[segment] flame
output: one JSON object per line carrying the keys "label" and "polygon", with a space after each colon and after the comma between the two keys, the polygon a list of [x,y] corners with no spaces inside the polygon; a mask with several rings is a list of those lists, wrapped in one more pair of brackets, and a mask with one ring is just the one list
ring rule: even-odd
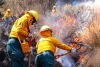
{"label": "flame", "polygon": [[62,28],[66,29],[66,27],[70,26],[74,23],[72,22],[75,22],[75,18],[69,15],[65,14],[59,18],[56,23],[56,24],[58,27],[62,27]]}
{"label": "flame", "polygon": [[[73,24],[74,22],[75,24],[76,19],[73,17],[67,14],[64,14],[60,16],[57,20],[54,25],[56,25],[53,27],[57,28],[54,30],[56,30],[56,34],[55,34],[62,42],[61,38],[62,39],[66,36],[68,28],[70,28]],[[62,36],[62,34],[63,34],[63,35]]]}
{"label": "flame", "polygon": [[75,18],[67,14],[64,14],[65,19],[63,27],[64,26],[65,27],[70,26],[75,22]]}
{"label": "flame", "polygon": [[97,10],[97,9],[94,9],[98,11],[96,11],[95,17],[94,15],[93,20],[87,27],[83,32],[82,30],[83,36],[82,37],[83,41],[88,42],[90,44],[92,44],[94,41],[93,37],[94,38],[93,36],[96,35],[99,37],[99,34],[100,30],[99,32],[100,28],[100,24],[99,21],[100,23],[99,17],[100,19],[100,8]]}
{"label": "flame", "polygon": [[79,59],[79,60],[81,64],[85,64],[86,61],[84,56],[82,54]]}
{"label": "flame", "polygon": [[[80,33],[80,37],[78,38],[80,38],[79,41],[81,40],[82,41],[91,45],[91,43],[92,45],[94,41],[95,42],[93,35],[94,37],[94,33],[97,34],[98,38],[100,35],[99,36],[100,30],[100,19],[99,21],[100,15],[100,7],[94,6],[93,2],[92,4],[88,4],[88,8],[87,6],[83,6],[85,7],[84,10],[80,10],[81,8],[79,5],[78,11],[80,11],[80,13],[75,16],[77,17],[74,17],[74,16],[67,13],[64,13],[63,15],[63,13],[59,15],[59,16],[56,21],[53,25],[54,25],[54,28],[53,28],[56,32],[54,35],[61,41],[63,42],[63,38],[68,36],[68,34],[71,30],[73,32],[71,29],[71,26],[72,28],[75,24],[75,27],[79,27],[77,26],[81,27],[77,29],[79,30],[75,30],[74,32],[78,32]],[[86,61],[84,57],[86,56],[81,56],[80,54],[80,59],[79,60],[81,64],[85,64]],[[85,48],[83,48],[82,52],[84,53],[85,52]],[[84,22],[80,21],[85,19],[84,18],[86,18],[85,21]],[[61,63],[64,63],[62,61],[64,60],[60,59]],[[77,40],[78,40],[78,39],[74,39]],[[74,33],[73,35],[75,35]],[[82,18],[81,17],[82,15]]]}

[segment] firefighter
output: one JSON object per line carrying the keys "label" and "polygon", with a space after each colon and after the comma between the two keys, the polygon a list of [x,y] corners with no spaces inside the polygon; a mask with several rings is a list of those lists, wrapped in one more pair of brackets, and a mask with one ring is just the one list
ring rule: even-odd
{"label": "firefighter", "polygon": [[6,12],[2,18],[3,21],[5,22],[3,26],[4,29],[7,28],[10,16],[10,14],[11,10],[9,9],[8,8]]}
{"label": "firefighter", "polygon": [[52,32],[53,32],[51,28],[47,25],[45,25],[41,27],[40,32],[41,37],[39,41],[38,41],[36,46],[37,54],[36,59],[35,57],[35,62],[37,67],[54,67],[54,56],[56,52],[56,47],[60,48],[64,50],[71,51],[69,52],[75,53],[76,51],[76,49],[70,47],[65,44],[63,44],[55,38],[53,37],[52,36]]}
{"label": "firefighter", "polygon": [[24,42],[22,41],[26,40],[26,38],[34,36],[30,33],[29,32],[29,26],[33,25],[34,23],[35,25],[38,19],[38,13],[36,11],[32,10],[29,11],[25,11],[25,14],[21,16],[23,17],[18,18],[15,22],[11,30],[8,42],[7,43],[7,51],[11,60],[12,64],[12,67],[25,67],[24,60],[24,56],[25,58],[23,51],[22,53],[21,44],[20,42]]}
{"label": "firefighter", "polygon": [[50,14],[50,19],[49,17],[50,21],[50,22],[55,23],[58,19],[60,15],[58,14],[60,14],[56,7],[57,6],[53,6],[52,10]]}
{"label": "firefighter", "polygon": [[57,6],[53,6],[52,12],[55,13],[57,12],[56,7]]}

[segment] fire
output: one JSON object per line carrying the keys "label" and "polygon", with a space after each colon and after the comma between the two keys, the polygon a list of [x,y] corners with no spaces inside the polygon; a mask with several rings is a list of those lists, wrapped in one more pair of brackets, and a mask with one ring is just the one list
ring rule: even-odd
{"label": "fire", "polygon": [[86,61],[84,56],[82,54],[79,59],[79,61],[81,64],[85,64]]}
{"label": "fire", "polygon": [[67,26],[71,26],[76,20],[75,18],[67,14],[64,14],[64,15],[66,19],[64,26],[67,27]]}
{"label": "fire", "polygon": [[[74,35],[78,36],[80,36],[79,37],[83,43],[84,42],[85,42],[89,44],[89,45],[93,44],[94,41],[95,43],[94,36],[93,37],[94,33],[99,37],[100,35],[99,36],[100,28],[100,22],[99,24],[100,20],[99,21],[100,17],[100,7],[99,9],[97,8],[93,8],[92,6],[92,8],[89,6],[84,6],[82,9],[82,6],[78,6],[77,8],[78,8],[76,11],[76,15],[74,16],[75,10],[71,11],[74,12],[73,14],[71,14],[67,13],[67,11],[69,12],[70,10],[67,10],[67,8],[65,13],[63,13],[59,14],[59,15],[56,20],[54,24],[54,28],[56,32],[56,34],[54,34],[57,38],[63,42],[64,42],[63,39],[66,41],[69,40],[69,42]],[[80,55],[80,56],[79,60],[81,64],[85,64],[86,60],[85,61],[85,57],[84,55]],[[82,52],[84,53],[85,52],[85,48],[82,48]],[[62,59],[60,59],[61,63],[64,63]],[[81,34],[79,35],[78,34],[76,35],[76,31],[77,32]],[[76,7],[74,7],[70,6],[72,9]],[[66,39],[66,40],[64,39],[65,37]],[[75,40],[77,40],[76,38]],[[66,57],[65,58],[66,60]]]}
{"label": "fire", "polygon": [[[64,38],[68,32],[67,32],[69,28],[73,25],[74,22],[75,24],[76,19],[73,17],[67,14],[62,14],[64,15],[60,15],[60,18],[59,16],[57,20],[54,24],[55,29],[56,27],[55,31],[56,29],[56,34],[55,35],[60,39]],[[62,34],[63,34],[63,35],[62,36]]]}
{"label": "fire", "polygon": [[62,16],[60,16],[55,24],[60,28],[61,27],[65,29],[66,29],[66,27],[70,26],[75,22],[75,18],[69,15],[65,14]]}

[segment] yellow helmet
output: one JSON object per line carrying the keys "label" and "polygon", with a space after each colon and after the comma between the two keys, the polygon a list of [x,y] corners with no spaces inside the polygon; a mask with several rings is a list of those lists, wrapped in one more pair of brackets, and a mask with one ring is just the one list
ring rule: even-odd
{"label": "yellow helmet", "polygon": [[31,11],[27,11],[34,17],[35,17],[36,21],[38,20],[38,13],[36,11],[32,10],[29,10]]}
{"label": "yellow helmet", "polygon": [[10,9],[8,9],[6,10],[10,12]]}
{"label": "yellow helmet", "polygon": [[56,9],[56,6],[53,6],[53,9]]}
{"label": "yellow helmet", "polygon": [[47,31],[45,30],[50,30],[52,33],[52,29],[47,25],[45,25],[41,27],[40,32]]}

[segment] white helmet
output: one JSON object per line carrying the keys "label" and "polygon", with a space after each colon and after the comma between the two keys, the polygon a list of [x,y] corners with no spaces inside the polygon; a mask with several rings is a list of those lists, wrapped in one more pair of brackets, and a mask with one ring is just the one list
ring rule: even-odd
{"label": "white helmet", "polygon": [[52,29],[47,25],[45,25],[41,27],[40,32],[44,31],[49,30],[52,32]]}
{"label": "white helmet", "polygon": [[36,21],[38,20],[38,16],[39,17],[37,12],[33,10],[29,10],[31,11],[27,11],[34,17],[35,17]]}

